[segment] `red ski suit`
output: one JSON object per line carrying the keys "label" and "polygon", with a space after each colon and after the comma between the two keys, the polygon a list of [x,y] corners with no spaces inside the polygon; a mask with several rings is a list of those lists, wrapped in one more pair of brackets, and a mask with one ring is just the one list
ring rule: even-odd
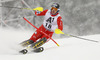
{"label": "red ski suit", "polygon": [[[42,31],[51,37],[52,37],[52,36],[54,32],[50,31],[47,30],[43,25],[43,23],[39,28],[39,29],[35,31],[35,33],[31,36],[30,40],[33,40],[35,42],[39,39],[43,38],[44,37],[48,39],[50,37],[48,37],[40,32],[41,31]],[[57,22],[56,22],[58,26],[58,29],[63,30],[63,26],[62,17],[60,15],[57,19]],[[38,16],[45,16],[48,10],[44,10],[43,12],[39,13],[36,12],[38,11],[35,11],[35,15]],[[56,14],[56,15],[51,15],[51,12],[50,15],[53,16],[53,17],[58,15],[59,13]]]}

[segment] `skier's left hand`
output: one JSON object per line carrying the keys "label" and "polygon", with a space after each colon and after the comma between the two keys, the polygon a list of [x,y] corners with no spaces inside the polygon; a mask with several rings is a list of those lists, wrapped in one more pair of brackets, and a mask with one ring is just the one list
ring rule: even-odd
{"label": "skier's left hand", "polygon": [[65,34],[59,29],[55,29],[55,33],[58,34]]}

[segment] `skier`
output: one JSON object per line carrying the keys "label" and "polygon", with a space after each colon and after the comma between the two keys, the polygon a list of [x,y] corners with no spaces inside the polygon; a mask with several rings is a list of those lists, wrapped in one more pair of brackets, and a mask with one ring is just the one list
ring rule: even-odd
{"label": "skier", "polygon": [[44,50],[43,47],[39,47],[49,40],[49,37],[48,37],[40,32],[41,31],[42,31],[51,37],[52,37],[53,33],[54,33],[55,29],[60,29],[62,32],[63,28],[63,25],[62,18],[59,13],[60,9],[60,5],[57,3],[53,3],[51,7],[51,9],[44,10],[43,12],[37,11],[35,11],[35,15],[38,16],[44,16],[44,21],[42,25],[40,26],[38,30],[37,29],[33,35],[32,35],[30,39],[25,41],[20,44],[23,46],[25,46],[32,45],[30,46],[36,50],[33,51],[38,52],[42,52]]}

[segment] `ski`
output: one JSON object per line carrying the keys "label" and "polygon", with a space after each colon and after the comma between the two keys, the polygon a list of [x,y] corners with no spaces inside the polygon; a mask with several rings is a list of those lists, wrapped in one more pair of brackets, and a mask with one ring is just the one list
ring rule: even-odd
{"label": "ski", "polygon": [[[26,48],[27,49],[22,49],[22,50],[18,52],[24,54],[25,54],[29,51],[37,52],[41,52],[45,49],[43,47],[39,47],[46,43],[47,39],[45,38],[43,38],[38,41],[31,44],[24,48]],[[24,47],[23,44],[22,46]],[[26,41],[26,43],[27,43],[27,42]]]}

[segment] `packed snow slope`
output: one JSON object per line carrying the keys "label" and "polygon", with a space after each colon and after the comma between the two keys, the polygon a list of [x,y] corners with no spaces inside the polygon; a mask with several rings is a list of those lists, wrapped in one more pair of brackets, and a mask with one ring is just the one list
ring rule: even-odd
{"label": "packed snow slope", "polygon": [[[29,53],[25,55],[21,54],[18,54],[18,50],[17,47],[18,49],[17,45],[21,42],[30,38],[33,33],[32,31],[26,31],[12,30],[4,29],[0,29],[0,60],[100,60],[100,43],[97,43],[83,40],[75,38],[74,37],[68,38],[54,39],[60,46],[61,47],[57,47],[55,43],[50,40],[50,41],[43,45],[43,46],[45,50],[43,52],[39,53]],[[99,42],[100,38],[100,35],[99,34],[97,35],[85,36],[81,36],[81,37],[94,40],[98,40]]]}

